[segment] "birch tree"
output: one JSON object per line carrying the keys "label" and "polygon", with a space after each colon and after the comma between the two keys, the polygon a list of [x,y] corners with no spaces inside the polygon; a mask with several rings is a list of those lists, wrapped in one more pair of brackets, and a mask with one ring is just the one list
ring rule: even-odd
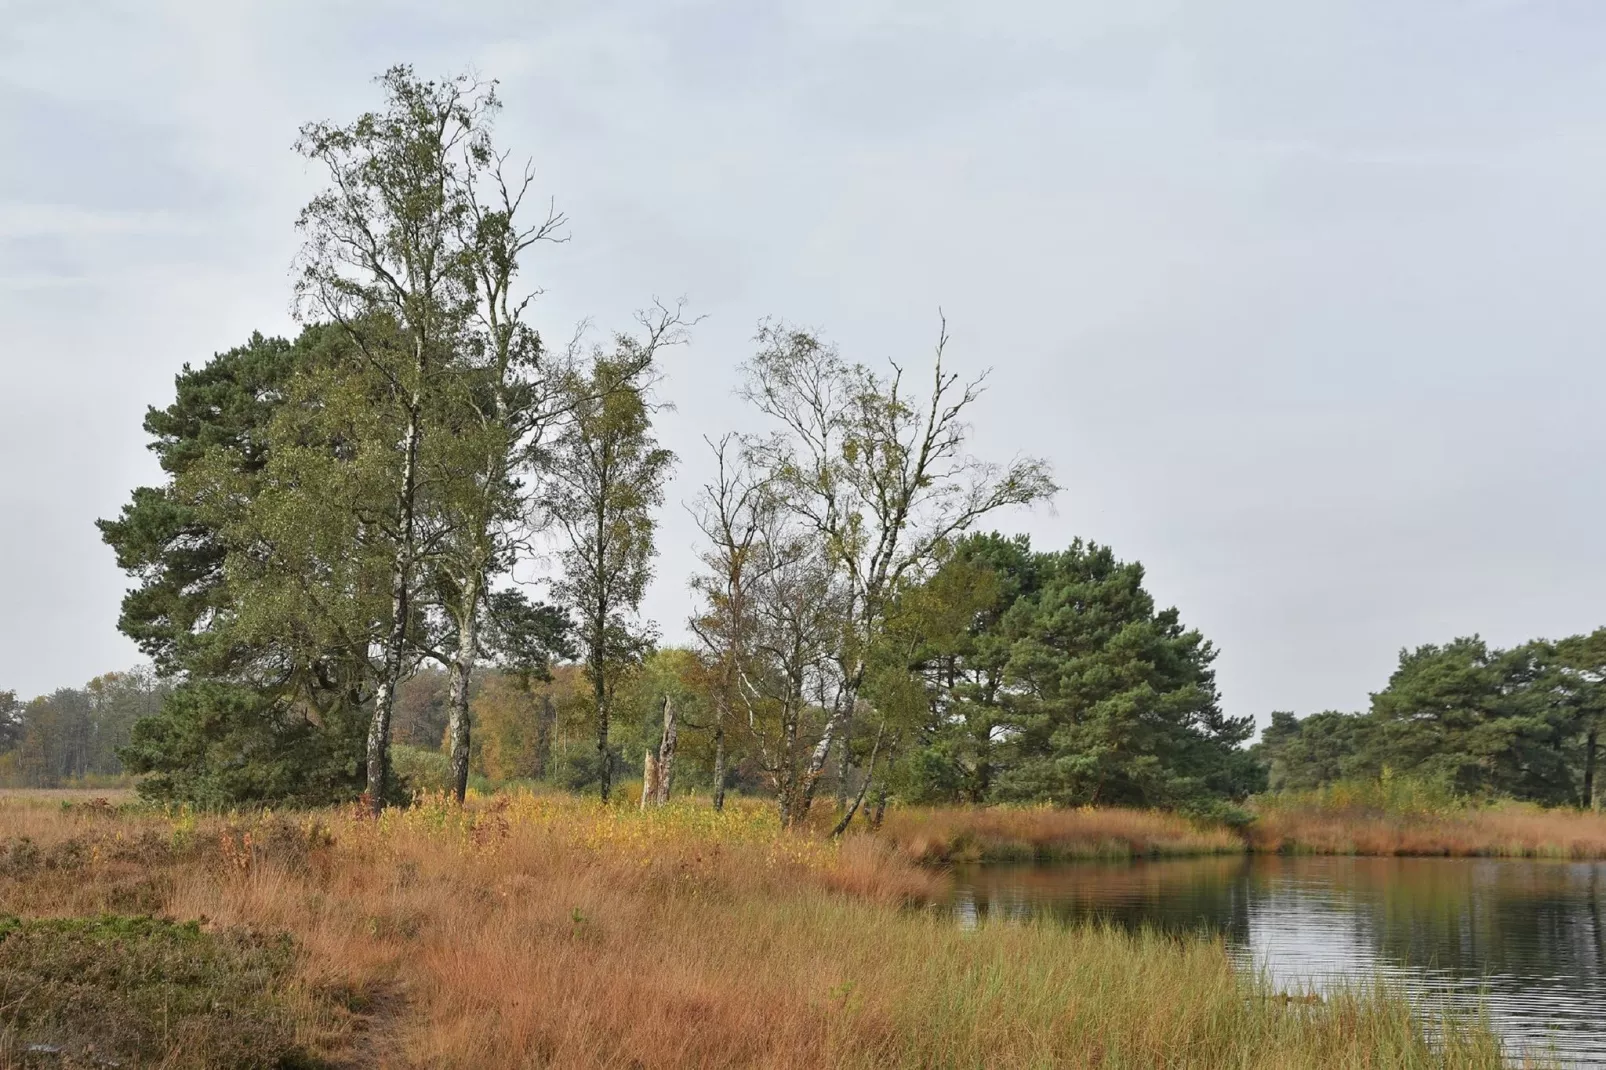
{"label": "birch tree", "polygon": [[845,699],[839,657],[843,621],[848,608],[847,593],[823,548],[817,533],[793,522],[784,512],[766,510],[752,575],[748,578],[749,626],[740,667],[739,691],[747,714],[746,726],[761,765],[774,784],[781,823],[788,828],[807,817],[810,783],[808,776],[809,738]]}
{"label": "birch tree", "polygon": [[473,263],[463,244],[471,219],[466,168],[489,163],[481,128],[495,105],[494,89],[464,76],[439,82],[419,81],[408,67],[395,67],[379,78],[386,97],[384,107],[343,126],[321,121],[303,126],[297,150],[325,169],[330,185],[304,208],[297,224],[305,237],[297,293],[300,314],[331,320],[344,328],[361,359],[380,382],[382,398],[398,415],[393,487],[384,520],[390,538],[388,611],[377,629],[377,679],[366,753],[367,797],[375,812],[382,806],[389,765],[390,725],[396,687],[406,667],[409,618],[415,610],[421,550],[419,534],[420,456],[429,411],[439,402],[475,307]]}
{"label": "birch tree", "polygon": [[713,809],[723,810],[727,775],[727,730],[739,693],[744,659],[749,656],[753,629],[750,587],[760,566],[760,543],[771,505],[765,486],[742,457],[738,437],[728,433],[716,443],[706,439],[716,458],[717,476],[704,486],[691,512],[707,543],[700,557],[706,570],[692,579],[692,590],[702,598],[701,611],[690,620],[691,629],[706,650],[713,666]]}
{"label": "birch tree", "polygon": [[[526,223],[525,204],[534,179],[529,165],[511,177],[505,166],[507,157],[490,144],[489,118],[497,106],[493,95],[465,154],[458,239],[472,280],[471,303],[443,414],[447,424],[437,449],[424,451],[433,477],[432,523],[439,536],[429,565],[433,600],[446,627],[430,653],[447,668],[451,786],[458,803],[467,791],[470,745],[469,693],[472,673],[479,659],[494,654],[518,667],[543,671],[547,659],[562,646],[548,607],[529,603],[506,589],[491,599],[493,581],[509,571],[526,546],[529,490],[552,430],[569,412],[570,353],[549,351],[525,317],[537,290],[519,285],[520,257],[539,242],[557,241],[565,218],[550,208]],[[485,641],[487,632],[535,641],[492,649]]]}
{"label": "birch tree", "polygon": [[685,338],[679,314],[660,307],[652,317],[643,317],[644,337],[618,335],[613,353],[596,356],[586,374],[573,376],[571,414],[552,451],[545,507],[560,531],[563,575],[555,590],[577,617],[575,635],[592,695],[601,799],[610,797],[612,761],[608,743],[613,696],[621,674],[639,660],[652,641],[651,628],[638,620],[638,608],[651,575],[655,523],[652,510],[662,502],[664,482],[674,455],[658,445],[652,433],[652,405],[648,397],[657,350]]}
{"label": "birch tree", "polygon": [[551,653],[551,642],[520,650],[489,650],[488,635],[554,638],[550,611],[492,587],[525,549],[531,478],[549,434],[569,410],[570,353],[550,353],[526,317],[538,289],[521,280],[522,257],[538,243],[560,240],[565,218],[550,207],[530,214],[533,167],[513,168],[491,138],[499,103],[494,85],[465,77],[425,83],[400,66],[382,76],[387,106],[344,127],[313,123],[304,129],[299,149],[327,167],[333,185],[301,215],[307,240],[300,291],[303,307],[334,320],[350,334],[383,403],[396,414],[395,471],[382,526],[391,545],[389,609],[379,630],[377,683],[368,749],[369,795],[376,800],[383,781],[396,682],[418,656],[434,657],[448,670],[452,788],[461,801],[468,777],[470,681],[477,661],[493,653],[514,661],[540,661]]}
{"label": "birch tree", "polygon": [[908,384],[903,367],[893,361],[885,374],[846,360],[812,331],[768,321],[760,326],[755,354],[746,365],[742,395],[773,423],[773,432],[744,440],[746,454],[785,512],[818,537],[820,550],[843,591],[844,611],[833,655],[837,681],[826,707],[824,724],[803,765],[789,817],[795,821],[805,817],[832,749],[845,734],[861,700],[866,671],[893,598],[903,585],[928,574],[945,547],[981,518],[1000,509],[1045,500],[1057,490],[1046,462],[1022,457],[1002,466],[982,461],[968,453],[969,411],[982,394],[985,375],[968,381],[944,367],[948,340],[945,321],[938,337],[928,386],[923,389]]}

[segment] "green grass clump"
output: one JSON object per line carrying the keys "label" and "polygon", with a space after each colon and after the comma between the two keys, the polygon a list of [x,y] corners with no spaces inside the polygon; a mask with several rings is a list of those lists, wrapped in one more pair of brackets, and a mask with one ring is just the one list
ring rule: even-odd
{"label": "green grass clump", "polygon": [[1365,813],[1380,816],[1413,817],[1440,817],[1464,814],[1477,808],[1476,801],[1456,794],[1445,782],[1428,778],[1398,775],[1386,768],[1379,777],[1341,780],[1313,789],[1275,793],[1256,798],[1257,808],[1263,811],[1275,809],[1299,809]]}
{"label": "green grass clump", "polygon": [[196,922],[178,923],[153,918],[107,915],[91,918],[29,919],[0,915],[0,1066],[30,1065],[47,1055],[62,1065],[157,1065],[175,1070],[195,1067],[288,1068],[312,1065],[296,1043],[293,1023],[275,996],[292,969],[294,956],[288,936],[264,936],[246,931],[206,932]]}

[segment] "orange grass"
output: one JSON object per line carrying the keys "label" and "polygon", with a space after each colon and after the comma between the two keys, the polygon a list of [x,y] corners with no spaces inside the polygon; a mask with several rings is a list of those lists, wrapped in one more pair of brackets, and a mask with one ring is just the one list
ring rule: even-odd
{"label": "orange grass", "polygon": [[1166,812],[1119,809],[1056,809],[1047,807],[895,808],[887,813],[880,836],[903,857],[923,865],[953,862],[1112,859],[1244,852],[1376,855],[1493,856],[1580,859],[1606,859],[1606,814],[1510,802],[1479,806],[1424,792],[1408,782],[1381,785],[1337,785],[1323,791],[1256,798],[1250,803],[1254,819],[1242,832]]}
{"label": "orange grass", "polygon": [[[522,795],[475,801],[466,813],[437,799],[371,821],[352,813],[212,817],[0,800],[0,911],[39,916],[148,911],[210,925],[289,931],[298,946],[297,980],[284,997],[297,1014],[300,1042],[333,1066],[460,1068],[573,1067],[1255,1067],[1408,1066],[1498,1067],[1501,1054],[1487,1029],[1452,1024],[1442,1050],[1430,1049],[1404,1001],[1381,994],[1349,994],[1315,1006],[1284,1000],[1234,970],[1219,942],[1001,922],[962,932],[943,910],[917,906],[940,896],[940,878],[899,856],[919,853],[895,839],[900,815],[889,815],[891,847],[866,836],[835,844],[778,830],[769,806],[738,805],[722,816],[688,803],[644,814],[561,797]],[[1152,815],[1059,815],[1005,811],[989,829],[1055,833],[1069,843],[1226,843]]]}
{"label": "orange grass", "polygon": [[903,856],[919,863],[948,862],[1108,859],[1243,852],[1244,838],[1223,827],[1201,824],[1174,813],[1116,808],[1057,809],[1049,807],[999,807],[977,808],[901,808],[888,811],[879,835]]}
{"label": "orange grass", "polygon": [[1495,856],[1582,859],[1606,859],[1606,815],[1509,803],[1485,807],[1394,813],[1367,808],[1351,808],[1267,799],[1256,804],[1256,819],[1248,828],[1253,850],[1267,852],[1374,855]]}

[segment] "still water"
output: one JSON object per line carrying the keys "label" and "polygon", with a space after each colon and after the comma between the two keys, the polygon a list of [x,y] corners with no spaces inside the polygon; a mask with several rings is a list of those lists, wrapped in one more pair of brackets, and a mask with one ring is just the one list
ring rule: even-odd
{"label": "still water", "polygon": [[1261,970],[1281,990],[1322,989],[1338,980],[1397,984],[1426,1005],[1457,1011],[1483,1006],[1513,1051],[1551,1051],[1572,1065],[1606,1068],[1606,864],[1522,860],[1249,856],[1120,863],[960,867],[954,873],[953,907],[961,924],[972,925],[982,918],[1049,916],[1069,921],[1100,919],[1124,926],[1219,933],[1237,961]]}

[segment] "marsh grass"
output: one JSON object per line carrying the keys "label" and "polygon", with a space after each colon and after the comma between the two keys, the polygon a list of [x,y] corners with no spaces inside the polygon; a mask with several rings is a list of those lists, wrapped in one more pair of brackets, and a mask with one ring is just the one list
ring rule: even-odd
{"label": "marsh grass", "polygon": [[1173,813],[1115,808],[986,807],[896,808],[888,812],[879,835],[898,855],[919,864],[1101,860],[1254,852],[1395,856],[1517,857],[1571,859],[1606,859],[1606,814],[1512,802],[1474,802],[1454,796],[1431,784],[1404,778],[1384,778],[1378,781],[1341,783],[1314,791],[1261,796],[1249,802],[1251,821],[1234,828]]}
{"label": "marsh grass", "polygon": [[916,863],[1105,860],[1243,852],[1245,845],[1242,836],[1222,826],[1197,822],[1179,814],[1116,808],[1059,809],[1045,806],[997,807],[910,808],[889,810],[879,835],[903,856]]}
{"label": "marsh grass", "polygon": [[[645,813],[546,794],[473,798],[467,811],[434,797],[373,820],[354,813],[214,815],[0,801],[0,837],[11,863],[0,867],[0,911],[40,919],[124,914],[132,886],[151,912],[218,940],[230,933],[288,934],[295,952],[268,994],[295,1050],[337,1066],[518,1067],[1497,1067],[1501,1053],[1489,1030],[1452,1022],[1436,1050],[1403,1000],[1384,993],[1351,993],[1317,1005],[1279,999],[1263,982],[1236,971],[1219,941],[1004,922],[964,932],[938,907],[943,881],[894,838],[851,836],[838,843],[779,830],[769,806],[738,804],[721,816],[691,802]],[[1185,826],[1137,818],[1116,827],[1167,843],[1214,842]]]}
{"label": "marsh grass", "polygon": [[1315,791],[1264,796],[1254,801],[1255,820],[1247,828],[1251,849],[1261,852],[1370,855],[1587,859],[1606,858],[1606,815],[1596,812],[1546,808],[1519,802],[1476,803],[1458,799],[1428,784],[1386,778],[1382,781],[1338,784]]}

